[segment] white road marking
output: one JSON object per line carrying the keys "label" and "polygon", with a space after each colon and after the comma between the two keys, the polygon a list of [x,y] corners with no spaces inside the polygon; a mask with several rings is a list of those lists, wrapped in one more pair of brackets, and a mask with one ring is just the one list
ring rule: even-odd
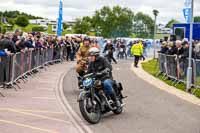
{"label": "white road marking", "polygon": [[[68,71],[64,72],[66,73],[63,73],[59,80],[57,81],[57,85],[55,89],[56,95],[57,98],[59,102],[63,109],[63,110],[71,120],[77,129],[80,133],[93,133],[93,131],[88,127],[90,126],[85,125],[82,121],[81,119],[75,111],[74,111],[69,103],[66,98],[64,94],[63,85],[64,78]],[[84,129],[85,131],[82,130]]]}
{"label": "white road marking", "polygon": [[0,119],[0,123],[10,124],[13,125],[22,127],[26,128],[30,128],[31,129],[40,131],[50,133],[57,133],[59,132],[52,131],[50,130],[37,127],[24,124],[15,122],[13,121],[11,121]]}
{"label": "white road marking", "polygon": [[33,99],[46,100],[56,100],[56,98],[43,97],[32,97]]}

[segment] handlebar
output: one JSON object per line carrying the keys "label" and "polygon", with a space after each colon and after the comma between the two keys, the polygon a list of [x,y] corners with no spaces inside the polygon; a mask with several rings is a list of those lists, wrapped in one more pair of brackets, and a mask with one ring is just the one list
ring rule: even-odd
{"label": "handlebar", "polygon": [[87,78],[93,76],[95,74],[91,73],[90,73],[85,75],[84,74],[83,78]]}

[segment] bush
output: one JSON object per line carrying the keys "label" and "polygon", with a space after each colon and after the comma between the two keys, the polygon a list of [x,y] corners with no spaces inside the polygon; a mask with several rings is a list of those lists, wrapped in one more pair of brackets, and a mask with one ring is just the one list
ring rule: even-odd
{"label": "bush", "polygon": [[0,25],[0,33],[1,33],[5,34],[7,30],[6,31],[6,27]]}
{"label": "bush", "polygon": [[24,27],[28,26],[29,22],[28,18],[25,16],[18,16],[16,20],[15,19],[15,23],[19,26]]}
{"label": "bush", "polygon": [[46,31],[45,27],[40,26],[36,26],[32,28],[32,31],[35,32],[41,32]]}

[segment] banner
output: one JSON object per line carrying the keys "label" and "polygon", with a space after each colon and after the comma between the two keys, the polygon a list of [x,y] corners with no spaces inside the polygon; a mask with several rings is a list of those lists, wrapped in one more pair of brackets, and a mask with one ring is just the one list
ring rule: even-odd
{"label": "banner", "polygon": [[184,4],[185,8],[191,8],[192,0],[185,0]]}
{"label": "banner", "polygon": [[191,8],[192,0],[185,0],[184,5],[184,7],[183,11],[184,17],[186,21],[186,23],[190,23],[191,16],[190,18],[191,14]]}
{"label": "banner", "polygon": [[191,14],[191,8],[184,8],[183,10],[185,21],[186,19],[186,23],[190,23],[191,16],[190,18]]}
{"label": "banner", "polygon": [[63,0],[60,0],[59,5],[59,14],[57,24],[57,36],[62,36],[62,32],[63,26],[62,27],[63,16]]}

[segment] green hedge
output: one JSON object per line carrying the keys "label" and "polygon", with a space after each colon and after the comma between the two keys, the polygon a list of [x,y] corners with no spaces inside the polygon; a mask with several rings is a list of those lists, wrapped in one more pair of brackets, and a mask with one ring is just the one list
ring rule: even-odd
{"label": "green hedge", "polygon": [[45,27],[39,26],[34,26],[36,27],[32,27],[32,31],[35,32],[42,32],[46,31]]}
{"label": "green hedge", "polygon": [[0,26],[0,33],[1,33],[5,34],[7,30],[6,31],[6,27],[2,26]]}

